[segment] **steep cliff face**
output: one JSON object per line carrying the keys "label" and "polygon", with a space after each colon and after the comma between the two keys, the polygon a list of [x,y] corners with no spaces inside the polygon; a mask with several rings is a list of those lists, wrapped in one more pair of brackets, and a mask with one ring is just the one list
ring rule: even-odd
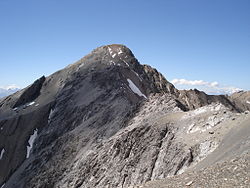
{"label": "steep cliff face", "polygon": [[155,69],[151,67],[148,65],[143,65],[143,67],[147,76],[149,80],[149,82],[151,86],[151,88],[154,88],[154,92],[157,93],[169,93],[174,94],[178,92],[176,88],[171,83],[166,80],[164,76]]}
{"label": "steep cliff face", "polygon": [[[201,151],[199,142],[194,142],[190,145],[181,139],[192,130],[201,129],[205,132],[209,129],[222,122],[223,113],[215,118],[211,109],[203,118],[197,117],[198,124],[192,125],[192,119],[185,119],[185,111],[192,110],[208,105],[223,104],[227,114],[244,110],[223,96],[209,96],[202,92],[196,91],[179,91],[156,70],[147,65],[141,65],[128,48],[122,45],[109,45],[97,48],[77,62],[47,77],[42,77],[26,88],[12,95],[0,100],[0,185],[5,183],[5,187],[105,187],[126,187],[140,183],[181,173],[191,165],[195,164],[200,159]],[[212,140],[211,145],[207,146],[209,152],[214,147]],[[190,130],[185,126],[188,121]]]}

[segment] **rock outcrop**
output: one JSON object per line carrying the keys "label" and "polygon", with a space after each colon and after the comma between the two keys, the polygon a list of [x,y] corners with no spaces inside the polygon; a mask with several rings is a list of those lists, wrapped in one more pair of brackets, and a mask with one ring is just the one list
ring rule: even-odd
{"label": "rock outcrop", "polygon": [[242,109],[246,111],[250,111],[250,92],[248,91],[239,91],[241,92],[237,92],[228,97],[237,108]]}
{"label": "rock outcrop", "polygon": [[40,95],[40,91],[43,84],[45,80],[45,77],[43,76],[37,80],[30,86],[26,89],[18,99],[17,101],[13,107],[14,108],[21,106],[33,101],[34,100]]}

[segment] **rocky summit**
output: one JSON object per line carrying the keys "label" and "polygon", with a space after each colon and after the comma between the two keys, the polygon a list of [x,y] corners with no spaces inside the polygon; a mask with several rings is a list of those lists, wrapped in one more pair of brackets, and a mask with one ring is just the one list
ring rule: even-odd
{"label": "rocky summit", "polygon": [[[250,96],[249,92],[240,92],[230,96],[222,95],[209,95],[197,90],[178,90],[155,69],[147,65],[140,64],[130,49],[123,45],[114,44],[100,47],[78,61],[47,77],[43,76],[27,87],[7,97],[0,99],[0,188],[103,188],[150,187],[230,187],[245,186],[249,185],[249,170],[250,126]],[[208,176],[214,172],[218,175]],[[218,171],[219,167],[225,171]]]}

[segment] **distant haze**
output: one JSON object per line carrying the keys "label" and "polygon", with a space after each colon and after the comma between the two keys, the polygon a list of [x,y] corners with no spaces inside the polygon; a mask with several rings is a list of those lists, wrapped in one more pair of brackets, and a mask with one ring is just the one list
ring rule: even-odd
{"label": "distant haze", "polygon": [[20,87],[13,85],[9,85],[11,86],[1,87],[0,88],[0,98],[4,97],[16,92],[17,91],[21,89]]}

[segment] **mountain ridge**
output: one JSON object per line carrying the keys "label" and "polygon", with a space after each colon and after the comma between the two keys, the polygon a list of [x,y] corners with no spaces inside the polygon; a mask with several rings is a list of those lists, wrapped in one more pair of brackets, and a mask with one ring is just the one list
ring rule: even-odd
{"label": "mountain ridge", "polygon": [[[26,88],[0,100],[0,149],[5,151],[0,161],[1,168],[0,173],[0,184],[5,183],[5,187],[125,187],[176,174],[193,164],[201,151],[196,148],[198,143],[188,149],[185,143],[178,139],[178,135],[184,135],[188,132],[187,127],[180,129],[177,125],[182,124],[187,112],[198,110],[196,117],[201,107],[209,110],[210,117],[200,118],[201,123],[209,122],[205,129],[200,127],[200,123],[193,125],[192,130],[201,129],[205,131],[212,128],[225,121],[227,115],[235,118],[236,114],[250,109],[249,105],[241,105],[243,99],[236,100],[232,97],[209,95],[197,90],[177,90],[174,85],[167,81],[163,75],[149,65],[141,65],[130,50],[125,46],[116,44],[99,47],[75,63],[46,77],[42,77]],[[38,134],[33,145],[28,142],[36,129]],[[217,103],[224,105],[219,110],[224,110],[226,114],[217,112]],[[31,153],[27,159],[27,147],[32,147]],[[169,160],[175,160],[173,164],[165,163]],[[212,145],[208,147],[209,151],[213,149]],[[168,156],[160,151],[165,150]],[[161,167],[165,165],[165,173]],[[170,152],[165,148],[171,148]],[[218,117],[213,113],[218,113]]]}

